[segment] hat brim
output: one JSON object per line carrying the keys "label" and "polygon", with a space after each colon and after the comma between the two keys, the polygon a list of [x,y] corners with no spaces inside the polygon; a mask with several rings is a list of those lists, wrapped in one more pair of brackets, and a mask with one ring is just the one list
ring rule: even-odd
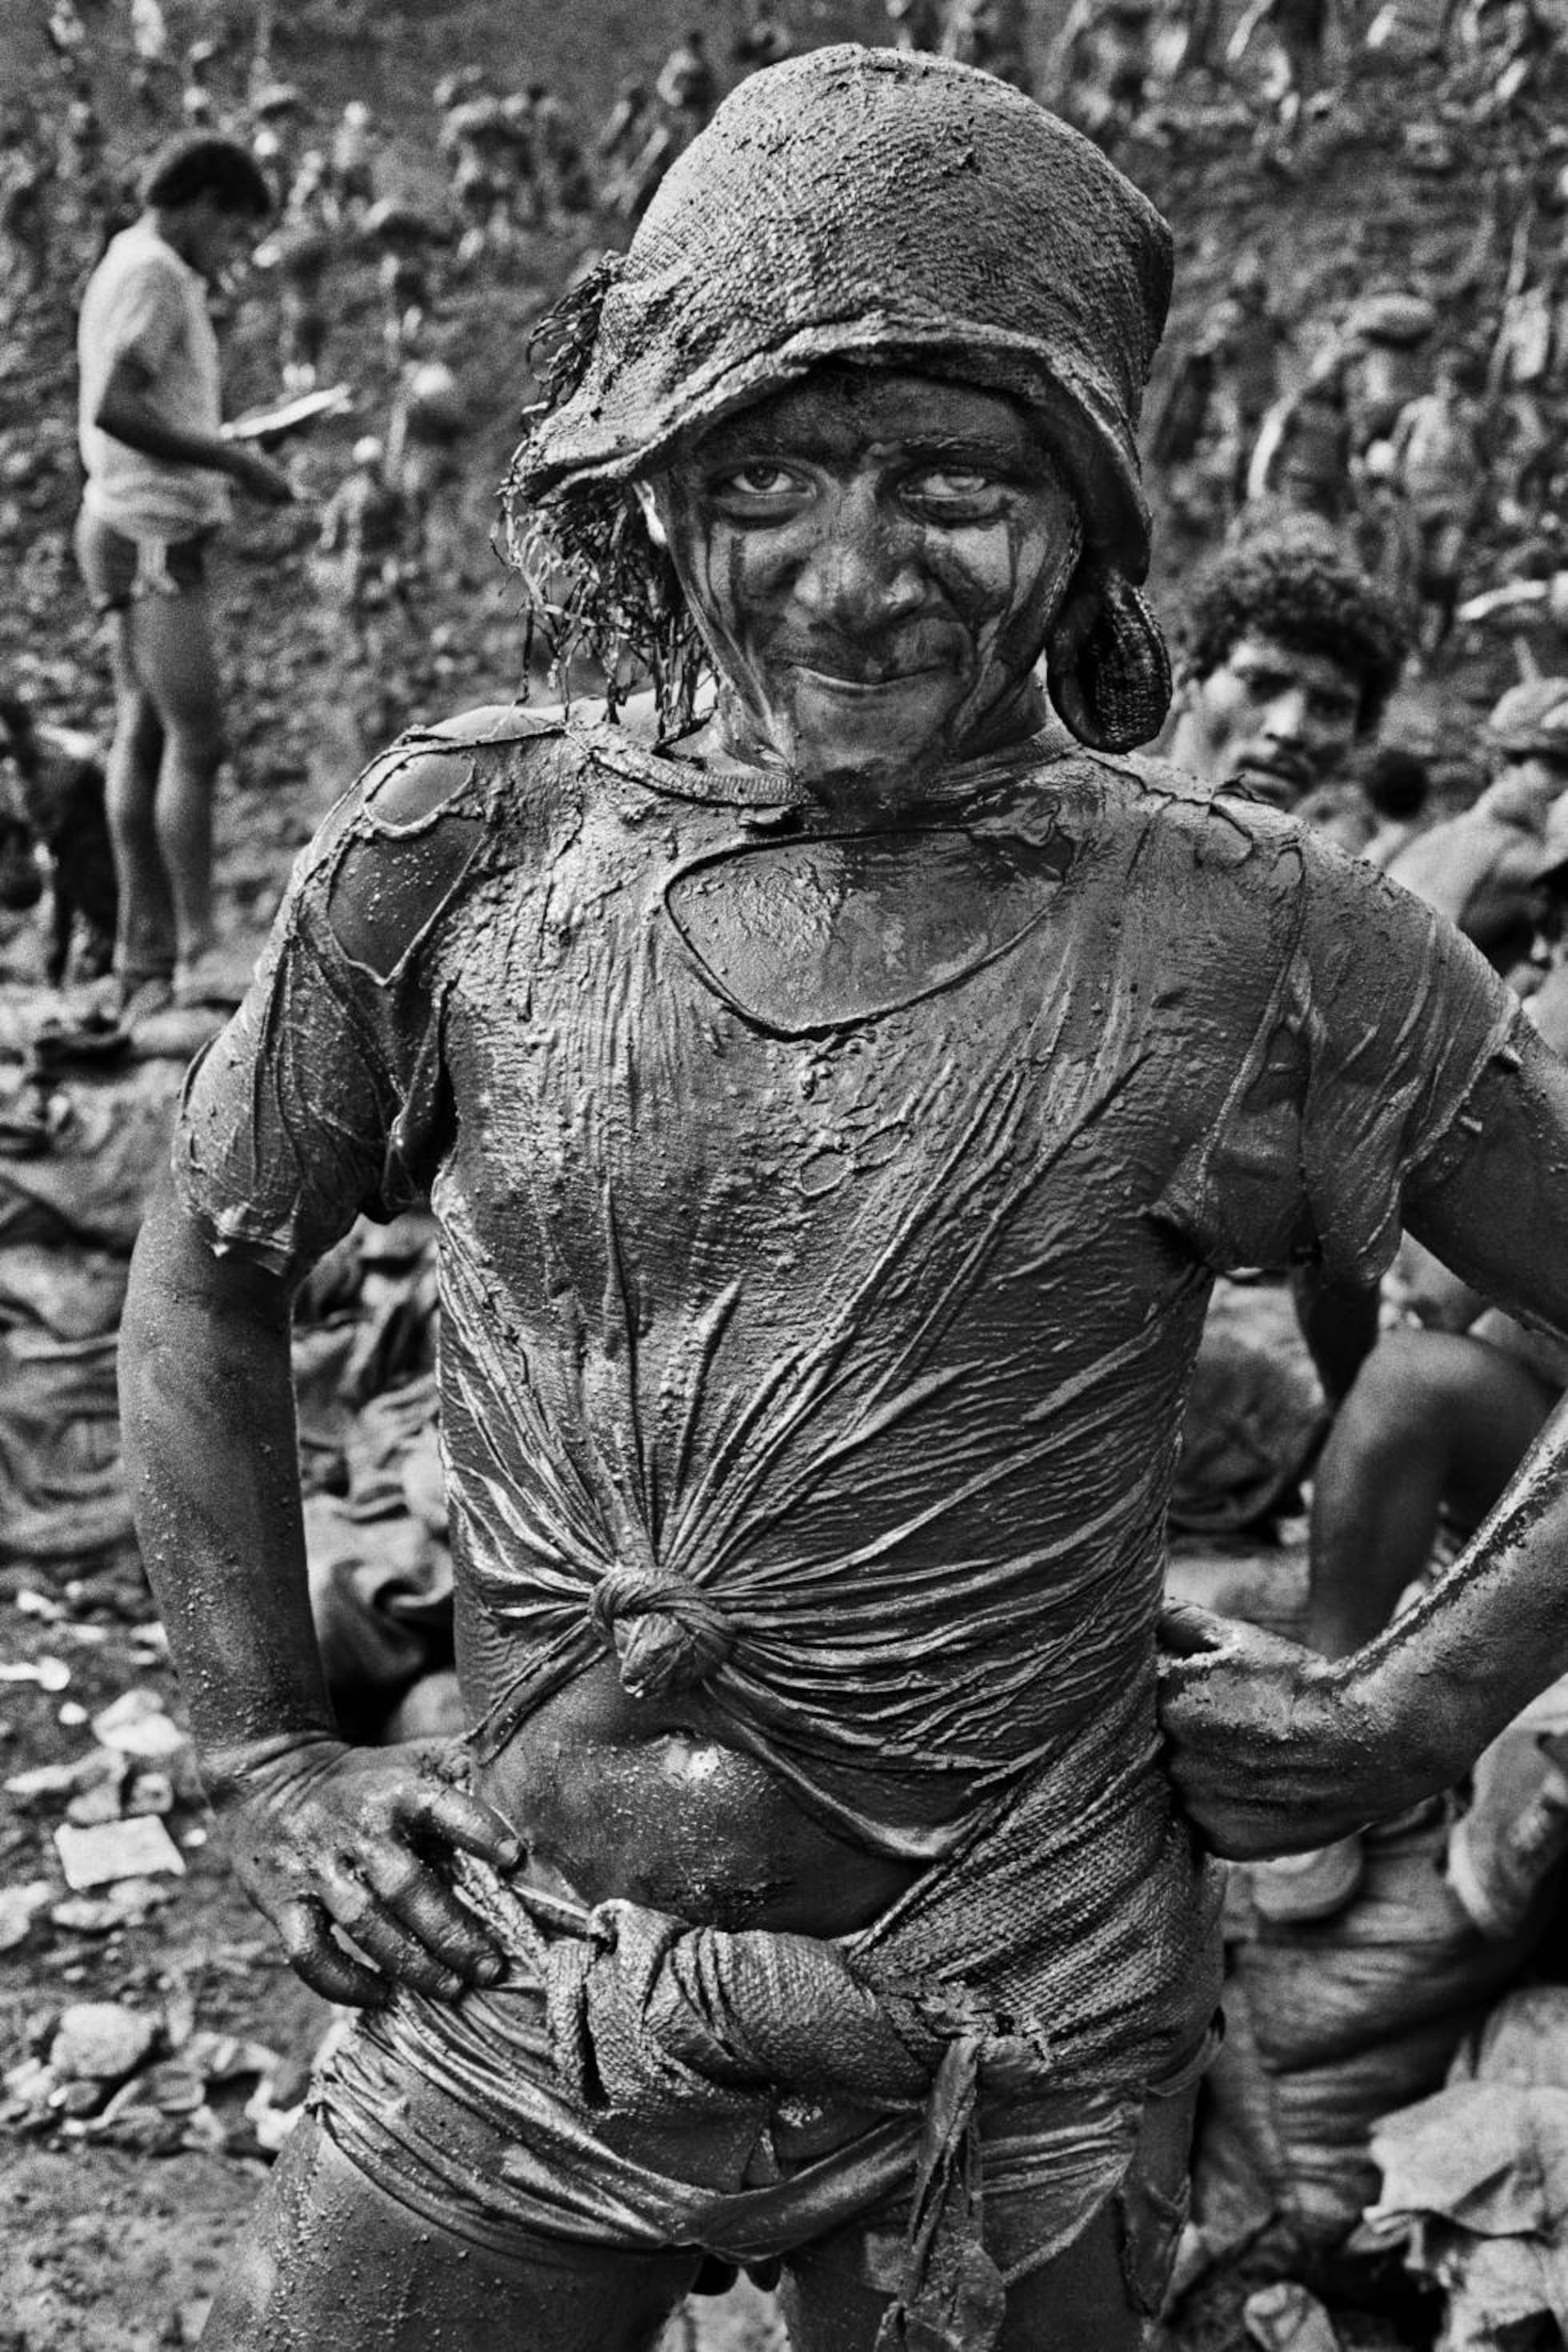
{"label": "hat brim", "polygon": [[543,501],[569,496],[579,486],[628,482],[658,474],[680,446],[717,425],[801,381],[817,367],[837,362],[876,368],[906,368],[1012,398],[1028,413],[1070,480],[1079,509],[1087,544],[1134,583],[1147,576],[1151,522],[1140,482],[1135,446],[1126,422],[1058,362],[1048,362],[1034,341],[984,323],[874,313],[810,325],[768,350],[691,375],[677,404],[639,401],[636,370],[629,372],[613,403],[568,402],[545,423],[529,449],[519,484],[525,497]]}

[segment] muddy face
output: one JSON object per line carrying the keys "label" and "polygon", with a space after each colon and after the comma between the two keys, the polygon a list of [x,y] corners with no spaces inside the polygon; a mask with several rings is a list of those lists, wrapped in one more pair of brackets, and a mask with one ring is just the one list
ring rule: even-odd
{"label": "muddy face", "polygon": [[1346,666],[1324,653],[1303,650],[1250,631],[1237,640],[1219,666],[1192,687],[1173,756],[1211,783],[1244,783],[1255,796],[1287,810],[1335,771],[1357,739],[1362,702],[1361,682]]}
{"label": "muddy face", "polygon": [[1075,503],[1063,475],[1022,409],[998,395],[906,373],[831,366],[703,434],[649,489],[644,503],[725,681],[720,719],[729,751],[744,759],[784,766],[811,782],[847,778],[896,801],[952,762],[1033,734],[1045,716],[1035,668],[1082,543]]}

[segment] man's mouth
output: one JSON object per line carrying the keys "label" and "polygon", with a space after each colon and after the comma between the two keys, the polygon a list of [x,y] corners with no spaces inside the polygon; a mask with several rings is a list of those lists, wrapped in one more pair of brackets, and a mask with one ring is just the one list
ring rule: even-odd
{"label": "man's mouth", "polygon": [[1257,798],[1281,808],[1290,805],[1307,790],[1311,777],[1302,763],[1281,760],[1263,760],[1248,756],[1239,761],[1229,781],[1251,793]]}
{"label": "man's mouth", "polygon": [[935,673],[938,666],[931,662],[905,665],[826,661],[796,661],[792,665],[800,675],[833,693],[853,696],[870,696],[894,690]]}

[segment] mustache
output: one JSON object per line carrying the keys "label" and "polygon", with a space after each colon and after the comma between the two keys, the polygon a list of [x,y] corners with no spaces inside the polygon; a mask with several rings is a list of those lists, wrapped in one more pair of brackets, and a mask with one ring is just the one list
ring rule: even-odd
{"label": "mustache", "polygon": [[1267,754],[1247,754],[1238,762],[1238,772],[1271,777],[1300,783],[1310,781],[1313,762],[1305,758],[1283,752]]}

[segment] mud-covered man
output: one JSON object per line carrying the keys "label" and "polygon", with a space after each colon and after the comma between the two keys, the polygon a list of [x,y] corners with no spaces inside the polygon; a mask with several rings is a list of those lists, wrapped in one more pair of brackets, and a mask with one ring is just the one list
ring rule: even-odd
{"label": "mud-covered man", "polygon": [[[1427,913],[1269,810],[1226,803],[1121,756],[1161,724],[1168,672],[1137,585],[1148,551],[1131,430],[1170,284],[1164,225],[1095,150],[997,81],[931,58],[836,47],[750,77],[666,181],[626,259],[579,291],[518,468],[524,569],[558,583],[560,625],[653,670],[649,707],[472,715],[379,760],[303,859],[252,997],[192,1077],[173,1190],[146,1227],[125,1337],[127,1429],[144,1543],[237,1866],[308,1981],[367,2012],[315,2094],[208,2326],[211,2347],[639,2347],[713,2263],[776,2276],[799,2345],[1131,2348],[1163,2293],[1215,1985],[1214,1846],[1240,1854],[1314,1843],[1441,1784],[1568,1654],[1554,1553],[1568,1510],[1546,1455],[1479,1551],[1373,1652],[1335,1664],[1187,1615],[1169,1627],[1163,1749],[1155,1706],[1164,1517],[1183,1396],[1215,1270],[1310,1257],[1365,1280],[1388,1262],[1403,1219],[1507,1302],[1568,1322],[1568,1075],[1532,1043],[1491,971]],[[305,1597],[286,1344],[292,1288],[352,1219],[429,1194],[440,1229],[443,1421],[468,1737],[459,1750],[346,1748],[322,1690]]]}

